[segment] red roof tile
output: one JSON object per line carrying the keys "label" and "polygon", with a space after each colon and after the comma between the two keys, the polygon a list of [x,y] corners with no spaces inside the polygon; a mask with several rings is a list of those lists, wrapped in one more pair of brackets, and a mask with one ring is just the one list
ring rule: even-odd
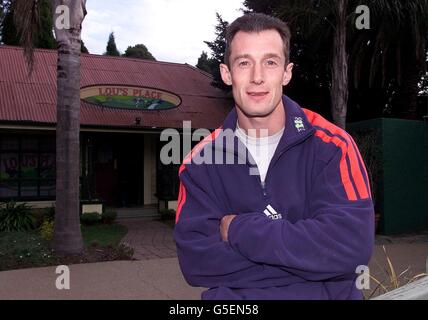
{"label": "red roof tile", "polygon": [[[232,105],[232,101],[226,97],[222,91],[211,86],[211,77],[196,68],[186,64],[169,63],[117,57],[82,54],[81,59],[81,87],[105,84],[150,87],[173,92],[181,97],[182,103],[179,107],[174,109],[153,111],[145,110],[125,110],[100,106],[81,101],[81,124],[86,126],[131,127],[135,128],[135,117],[141,118],[140,127],[177,128],[182,128],[182,121],[192,120],[192,128],[217,128],[222,122]],[[0,46],[0,121],[44,123],[54,124],[56,120],[56,70],[57,52],[53,50],[35,49],[33,75],[29,77],[23,56],[23,48],[8,46]]]}

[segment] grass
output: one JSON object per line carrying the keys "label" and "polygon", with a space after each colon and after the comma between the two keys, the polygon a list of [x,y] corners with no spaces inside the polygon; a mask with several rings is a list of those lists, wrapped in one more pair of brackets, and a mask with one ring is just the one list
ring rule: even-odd
{"label": "grass", "polygon": [[101,246],[105,247],[110,246],[114,247],[118,246],[121,240],[127,233],[127,229],[125,226],[117,224],[110,225],[102,225],[86,226],[82,226],[82,234],[85,246],[87,247],[95,243]]}
{"label": "grass", "polygon": [[[25,232],[0,232],[0,271],[33,267],[39,267],[55,265],[61,262],[50,247],[48,242],[41,237],[39,229]],[[95,244],[97,248],[104,248],[108,247],[113,249],[118,247],[121,239],[127,234],[127,227],[117,224],[105,225],[82,226],[82,234],[85,248],[94,247]],[[100,255],[99,260],[107,259]]]}

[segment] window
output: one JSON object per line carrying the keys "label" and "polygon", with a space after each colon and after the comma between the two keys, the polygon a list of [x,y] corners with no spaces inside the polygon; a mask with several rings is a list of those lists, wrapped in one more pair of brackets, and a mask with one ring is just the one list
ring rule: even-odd
{"label": "window", "polygon": [[56,161],[55,150],[55,136],[39,136],[35,135],[29,136],[15,135],[13,136],[0,136],[0,199],[4,200],[12,198],[21,200],[26,199],[46,199],[55,197],[55,165]]}

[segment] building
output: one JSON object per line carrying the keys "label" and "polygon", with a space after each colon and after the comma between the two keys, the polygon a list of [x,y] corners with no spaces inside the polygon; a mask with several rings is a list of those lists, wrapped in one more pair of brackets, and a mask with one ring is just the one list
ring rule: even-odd
{"label": "building", "polygon": [[[158,208],[161,200],[177,200],[178,181],[177,176],[177,165],[163,165],[158,158],[161,146],[160,133],[166,128],[183,129],[183,121],[190,121],[193,129],[202,128],[213,129],[219,126],[233,104],[222,91],[210,86],[212,79],[209,75],[190,65],[95,55],[81,54],[81,99],[80,164],[81,200],[93,201],[101,200],[108,207]],[[0,45],[0,201],[14,200],[27,202],[35,206],[50,206],[55,199],[55,137],[56,115],[56,73],[57,53],[53,50],[36,49],[34,56],[34,70],[30,78],[27,71],[22,48]]]}

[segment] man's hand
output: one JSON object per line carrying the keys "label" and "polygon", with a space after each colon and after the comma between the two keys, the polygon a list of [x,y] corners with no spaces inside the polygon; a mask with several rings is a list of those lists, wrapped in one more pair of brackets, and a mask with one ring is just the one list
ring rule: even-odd
{"label": "man's hand", "polygon": [[227,242],[228,240],[228,232],[231,221],[237,216],[235,215],[226,215],[221,219],[220,226],[220,231],[222,240]]}

